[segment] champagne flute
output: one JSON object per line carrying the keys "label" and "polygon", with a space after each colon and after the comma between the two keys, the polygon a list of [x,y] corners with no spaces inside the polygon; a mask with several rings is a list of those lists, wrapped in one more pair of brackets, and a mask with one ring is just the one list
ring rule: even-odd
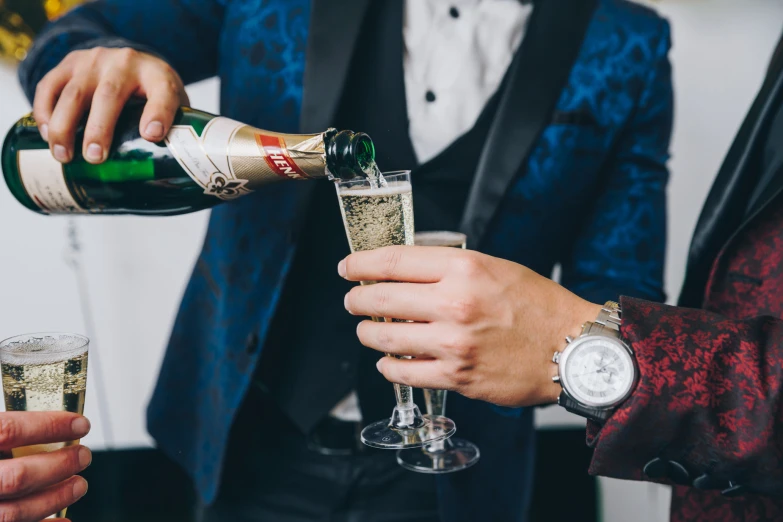
{"label": "champagne flute", "polygon": [[[409,470],[422,473],[441,474],[454,472],[466,469],[478,462],[480,455],[479,447],[467,440],[452,438],[440,440],[424,446],[420,449],[406,449],[397,451],[397,461],[403,467]],[[415,233],[415,245],[422,246],[450,247],[465,249],[467,236],[461,233],[445,231]],[[427,411],[428,415],[445,416],[447,392],[443,390],[424,389],[424,393]]]}
{"label": "champagne flute", "polygon": [[[83,414],[86,389],[87,365],[89,339],[78,334],[62,333],[38,333],[13,337],[0,342],[0,360],[6,411],[64,411]],[[61,449],[80,443],[76,441],[32,445],[12,449],[12,457],[17,458]],[[47,518],[64,518],[67,512],[64,508],[56,515]]]}
{"label": "champagne flute", "polygon": [[[414,239],[412,195],[409,170],[380,174],[370,173],[368,177],[336,182],[336,187],[342,215],[351,251],[369,250],[392,245],[413,245]],[[450,437],[457,429],[452,421],[440,415],[422,415],[414,400],[411,386],[393,384],[397,403],[391,417],[374,423],[364,428],[361,434],[361,441],[368,446],[385,449],[415,448]],[[371,318],[375,321],[393,321],[393,319]]]}

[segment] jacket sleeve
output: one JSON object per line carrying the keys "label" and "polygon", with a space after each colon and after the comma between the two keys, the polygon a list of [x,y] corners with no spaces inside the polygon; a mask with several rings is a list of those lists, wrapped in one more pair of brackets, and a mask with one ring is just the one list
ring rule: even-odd
{"label": "jacket sleeve", "polygon": [[98,0],[77,8],[52,23],[48,24],[37,38],[19,69],[19,77],[26,96],[32,101],[37,83],[71,51],[97,47],[128,47],[157,55],[167,61],[180,75],[186,84],[216,75],[218,46],[223,19],[223,9],[221,0]]}
{"label": "jacket sleeve", "polygon": [[660,20],[659,40],[653,43],[646,81],[640,91],[634,114],[621,134],[606,170],[603,190],[592,206],[593,214],[589,215],[571,250],[562,259],[562,284],[578,295],[592,302],[601,303],[627,295],[663,302],[663,272],[666,238],[666,187],[668,180],[667,162],[673,121],[673,89],[668,51],[671,47],[668,22]]}
{"label": "jacket sleeve", "polygon": [[595,449],[590,472],[623,479],[689,484],[699,488],[720,490],[729,495],[751,493],[781,497],[783,491],[783,321],[768,316],[736,321],[707,311],[672,307],[630,298],[622,298],[623,321],[621,332],[635,353],[639,368],[640,379],[633,393],[602,427],[592,422],[588,427],[588,443]]}

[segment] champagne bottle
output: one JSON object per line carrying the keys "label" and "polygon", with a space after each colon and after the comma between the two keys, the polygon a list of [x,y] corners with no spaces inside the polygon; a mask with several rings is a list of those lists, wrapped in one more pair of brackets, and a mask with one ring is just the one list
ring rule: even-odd
{"label": "champagne bottle", "polygon": [[319,179],[347,179],[372,174],[375,170],[373,142],[366,134],[330,129],[321,134],[305,135],[284,134],[257,129],[233,120],[185,107],[180,109],[166,138],[161,143],[150,143],[139,136],[139,124],[143,107],[142,103],[130,103],[118,120],[107,161],[98,165],[89,164],[81,157],[83,126],[77,130],[74,160],[62,165],[53,158],[32,117],[27,115],[16,123],[6,137],[2,151],[2,168],[5,180],[14,197],[28,209],[45,214],[87,213],[152,215],[177,215],[205,209],[250,193],[262,185],[282,180]]}

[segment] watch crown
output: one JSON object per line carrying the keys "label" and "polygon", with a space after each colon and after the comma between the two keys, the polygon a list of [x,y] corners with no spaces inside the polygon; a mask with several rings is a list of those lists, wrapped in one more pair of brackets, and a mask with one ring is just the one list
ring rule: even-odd
{"label": "watch crown", "polygon": [[560,376],[558,375],[554,376],[553,375],[552,380],[553,382],[558,383],[560,382]]}
{"label": "watch crown", "polygon": [[565,338],[568,344],[572,343],[574,341],[573,337],[569,336],[565,336],[567,337]]}
{"label": "watch crown", "polygon": [[557,363],[559,363],[561,355],[561,352],[556,351],[553,356],[552,358],[552,362]]}

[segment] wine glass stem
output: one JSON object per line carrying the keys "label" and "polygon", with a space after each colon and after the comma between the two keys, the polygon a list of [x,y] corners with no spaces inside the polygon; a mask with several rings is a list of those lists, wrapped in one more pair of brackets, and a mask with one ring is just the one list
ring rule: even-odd
{"label": "wine glass stem", "polygon": [[[423,391],[425,398],[427,413],[430,415],[445,416],[446,401],[447,391],[441,390],[424,389]],[[440,440],[426,446],[425,450],[429,452],[440,452],[445,450],[445,440]]]}
{"label": "wine glass stem", "polygon": [[[415,422],[415,405],[413,401],[413,390],[411,386],[394,383],[394,388],[399,416],[399,424],[404,427],[413,425]],[[412,357],[404,356],[395,356],[391,354],[387,354],[387,356],[399,358],[409,359]]]}

